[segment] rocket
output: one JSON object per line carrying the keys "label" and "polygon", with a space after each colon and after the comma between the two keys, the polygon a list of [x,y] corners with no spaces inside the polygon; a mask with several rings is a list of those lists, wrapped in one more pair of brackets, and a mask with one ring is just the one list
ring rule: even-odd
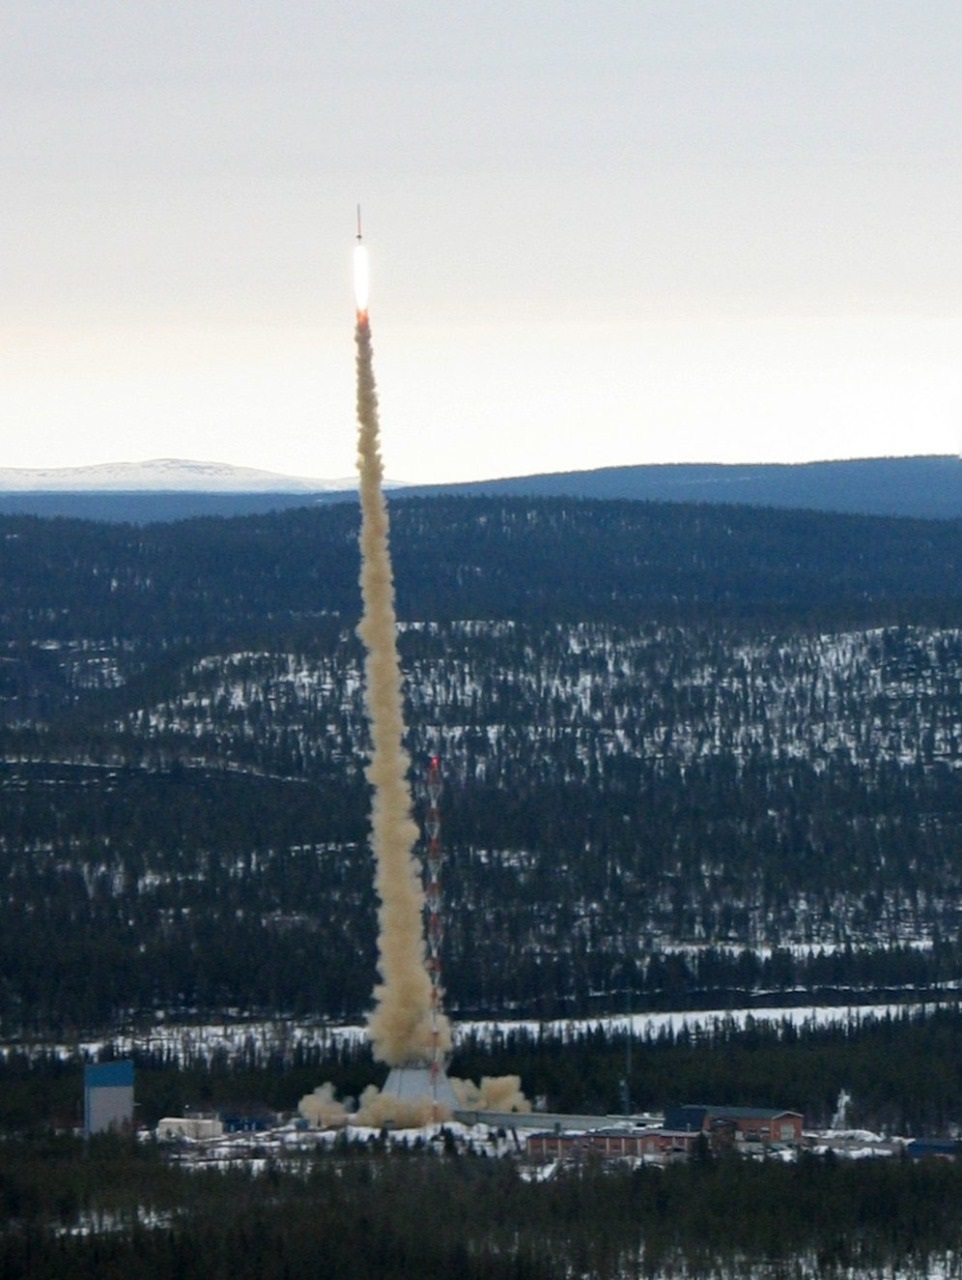
{"label": "rocket", "polygon": [[354,249],[354,285],[356,306],[358,317],[366,317],[368,301],[369,281],[369,271],[366,245],[363,244],[360,205],[357,205],[357,226],[356,243]]}

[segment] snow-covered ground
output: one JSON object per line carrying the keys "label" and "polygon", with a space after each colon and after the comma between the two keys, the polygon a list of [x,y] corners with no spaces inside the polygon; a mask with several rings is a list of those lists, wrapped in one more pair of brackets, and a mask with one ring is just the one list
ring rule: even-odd
{"label": "snow-covered ground", "polygon": [[694,1033],[723,1025],[743,1030],[746,1026],[787,1025],[799,1029],[833,1025],[846,1025],[914,1013],[932,1012],[941,1006],[936,1002],[906,1004],[888,1003],[834,1006],[817,1005],[627,1014],[577,1020],[562,1020],[540,1023],[532,1020],[512,1022],[462,1022],[456,1029],[461,1035],[471,1031],[482,1038],[499,1036],[523,1028],[532,1033],[565,1039],[574,1038],[591,1029],[600,1027],[623,1032],[630,1024],[632,1034],[640,1038],[657,1037],[663,1030],[677,1034],[682,1028]]}
{"label": "snow-covered ground", "polygon": [[[733,1276],[741,1280],[784,1280],[785,1276],[801,1279],[828,1274],[835,1280],[949,1280],[962,1276],[962,1253],[949,1253],[938,1257],[931,1257],[911,1266],[841,1267],[826,1273],[821,1270],[819,1261],[814,1255],[807,1258],[803,1256],[777,1262],[761,1263],[749,1261],[718,1263],[708,1269],[703,1265],[696,1271],[690,1270],[681,1259],[670,1264],[667,1269],[643,1273],[652,1280],[705,1280],[730,1280]],[[631,1280],[639,1273],[631,1272]]]}
{"label": "snow-covered ground", "polygon": [[[258,1061],[277,1054],[292,1054],[298,1047],[315,1045],[325,1048],[362,1041],[368,1033],[363,1023],[329,1025],[320,1021],[276,1019],[255,1021],[229,1020],[197,1024],[160,1021],[141,1029],[119,1031],[112,1035],[57,1042],[9,1040],[0,1049],[4,1056],[19,1052],[55,1052],[61,1057],[95,1058],[107,1048],[114,1055],[153,1051],[177,1054],[183,1062],[222,1053]],[[933,1012],[942,1006],[936,1002],[892,1003],[817,1005],[625,1014],[593,1018],[549,1021],[496,1019],[459,1022],[454,1025],[455,1043],[466,1037],[492,1043],[520,1031],[564,1041],[574,1039],[597,1027],[623,1032],[630,1025],[632,1034],[643,1040],[667,1032],[677,1034],[684,1029],[696,1035],[721,1026],[739,1029],[768,1026],[802,1029],[836,1025],[848,1025],[895,1017]]]}

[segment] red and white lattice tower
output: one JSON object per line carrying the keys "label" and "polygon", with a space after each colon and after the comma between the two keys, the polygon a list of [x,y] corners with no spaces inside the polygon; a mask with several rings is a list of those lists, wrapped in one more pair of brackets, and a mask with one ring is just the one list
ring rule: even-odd
{"label": "red and white lattice tower", "polygon": [[440,880],[442,857],[440,834],[440,800],[442,785],[439,758],[434,754],[429,760],[425,780],[426,805],[424,827],[426,841],[425,880],[427,967],[431,984],[431,1012],[432,1048],[430,1068],[433,1083],[437,1085],[444,1072],[443,1054],[440,1047],[439,1021],[442,1013],[441,948],[443,937],[443,922]]}

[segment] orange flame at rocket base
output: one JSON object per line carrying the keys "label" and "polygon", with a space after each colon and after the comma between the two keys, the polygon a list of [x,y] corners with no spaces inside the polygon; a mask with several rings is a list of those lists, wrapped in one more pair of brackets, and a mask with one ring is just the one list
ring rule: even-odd
{"label": "orange flame at rocket base", "polygon": [[359,243],[354,248],[354,291],[356,307],[359,319],[367,314],[370,278],[367,250],[363,244]]}

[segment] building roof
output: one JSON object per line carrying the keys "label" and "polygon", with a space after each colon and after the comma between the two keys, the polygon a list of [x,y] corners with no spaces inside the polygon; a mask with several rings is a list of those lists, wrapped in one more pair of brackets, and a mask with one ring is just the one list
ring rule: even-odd
{"label": "building roof", "polygon": [[134,1082],[134,1065],[132,1060],[120,1060],[86,1065],[84,1069],[84,1085],[86,1089],[95,1088],[132,1087]]}
{"label": "building roof", "polygon": [[802,1113],[790,1110],[747,1107],[685,1104],[674,1108],[665,1108],[665,1126],[673,1129],[702,1128],[706,1119],[715,1120],[754,1120],[771,1121],[783,1117],[803,1119]]}
{"label": "building roof", "polygon": [[802,1118],[801,1113],[786,1109],[777,1109],[742,1107],[720,1106],[709,1106],[703,1109],[713,1118],[729,1118],[762,1119],[771,1120],[786,1116]]}
{"label": "building roof", "polygon": [[908,1155],[915,1157],[929,1155],[958,1156],[962,1150],[962,1143],[956,1140],[948,1138],[924,1138],[920,1139],[914,1139],[907,1144],[906,1150]]}

